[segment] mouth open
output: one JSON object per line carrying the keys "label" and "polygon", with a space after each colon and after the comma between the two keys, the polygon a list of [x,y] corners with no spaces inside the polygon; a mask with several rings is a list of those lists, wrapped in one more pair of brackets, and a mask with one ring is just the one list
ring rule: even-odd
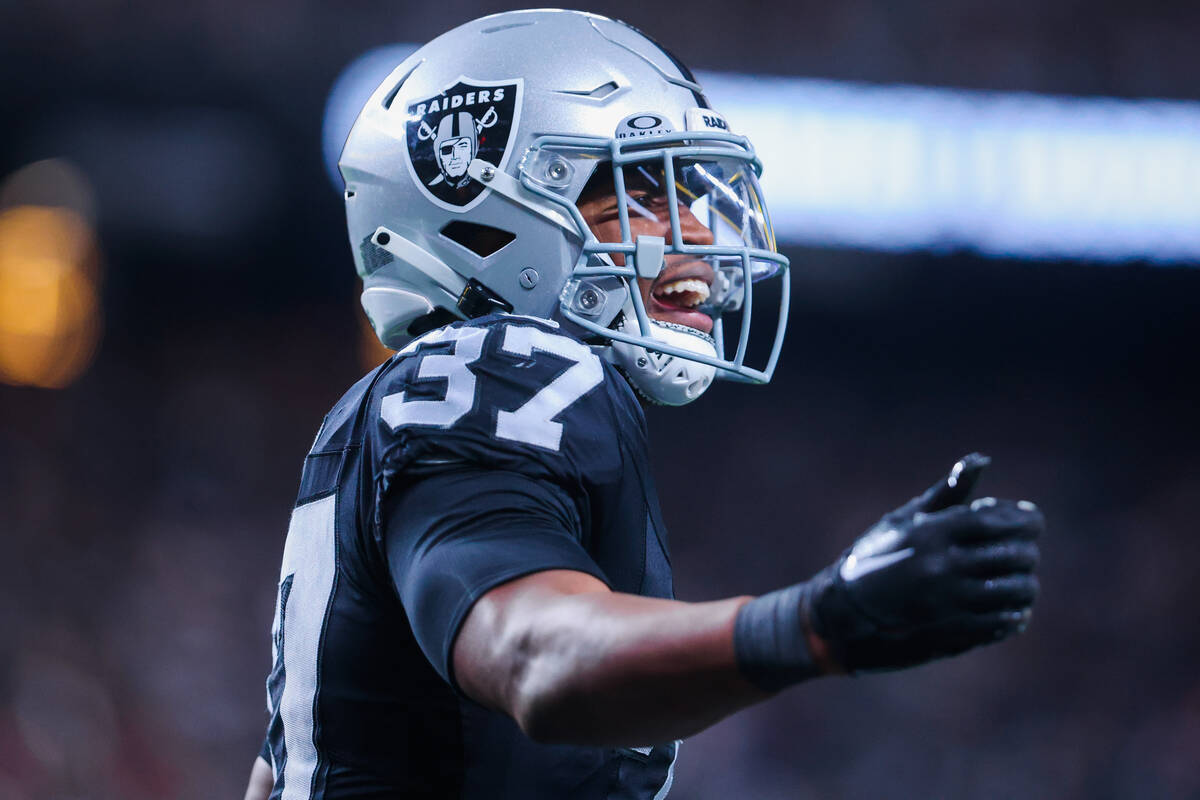
{"label": "mouth open", "polygon": [[712,319],[697,309],[710,297],[710,287],[713,277],[712,270],[705,264],[694,264],[689,267],[674,269],[666,268],[653,284],[649,293],[648,312],[652,318],[693,328],[707,334],[711,332],[713,325]]}
{"label": "mouth open", "polygon": [[689,310],[697,307],[708,299],[710,292],[708,285],[701,280],[693,278],[683,278],[654,287],[653,296],[661,303]]}

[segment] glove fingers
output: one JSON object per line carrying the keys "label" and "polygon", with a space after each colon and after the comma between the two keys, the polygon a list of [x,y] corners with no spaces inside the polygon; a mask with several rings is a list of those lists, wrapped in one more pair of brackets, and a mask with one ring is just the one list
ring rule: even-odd
{"label": "glove fingers", "polygon": [[1034,541],[1006,539],[983,544],[961,545],[951,545],[951,558],[954,565],[961,574],[976,577],[985,577],[1032,572],[1039,564],[1040,556],[1038,545]]}
{"label": "glove fingers", "polygon": [[1037,505],[1026,501],[999,500],[995,498],[980,498],[967,507],[950,508],[938,515],[942,523],[949,526],[952,539],[959,542],[976,542],[1003,538],[1030,540],[1037,539],[1045,530],[1045,519]]}
{"label": "glove fingers", "polygon": [[1008,610],[1019,610],[1032,606],[1036,600],[1039,590],[1038,579],[1033,574],[1018,574],[982,579],[968,579],[960,586],[959,597],[964,607],[974,612],[990,612]]}
{"label": "glove fingers", "polygon": [[1024,630],[1030,618],[1029,609],[984,612],[961,616],[925,630],[915,636],[913,643],[934,657],[946,657],[956,655],[978,646],[999,641]]}
{"label": "glove fingers", "polygon": [[983,470],[990,462],[990,457],[977,453],[971,453],[956,462],[949,474],[921,495],[912,500],[898,511],[910,515],[919,511],[930,513],[964,503],[971,493]]}
{"label": "glove fingers", "polygon": [[964,639],[973,637],[975,645],[998,641],[1025,630],[1031,617],[1031,609],[1025,609],[996,611],[973,615],[961,623],[961,632],[960,636]]}

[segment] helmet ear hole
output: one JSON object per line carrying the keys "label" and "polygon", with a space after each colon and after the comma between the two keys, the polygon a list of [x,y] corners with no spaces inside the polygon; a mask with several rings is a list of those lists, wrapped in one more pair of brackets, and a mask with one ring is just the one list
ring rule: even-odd
{"label": "helmet ear hole", "polygon": [[364,277],[375,272],[382,267],[394,261],[394,257],[386,250],[375,243],[373,233],[364,238],[359,244],[360,266],[360,275]]}
{"label": "helmet ear hole", "polygon": [[515,240],[515,234],[495,227],[461,220],[452,220],[439,231],[442,236],[465,248],[481,258],[485,258],[494,254]]}

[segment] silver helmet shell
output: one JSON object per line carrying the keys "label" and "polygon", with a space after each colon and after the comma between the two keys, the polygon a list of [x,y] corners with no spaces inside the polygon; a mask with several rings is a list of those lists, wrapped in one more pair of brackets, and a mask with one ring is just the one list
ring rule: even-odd
{"label": "silver helmet shell", "polygon": [[[339,164],[345,182],[348,226],[356,267],[365,284],[361,301],[382,343],[397,350],[426,329],[495,309],[562,321],[596,343],[617,341],[698,362],[735,378],[765,383],[775,365],[786,316],[786,259],[774,252],[773,240],[721,250],[726,261],[741,261],[717,277],[740,288],[727,307],[740,307],[758,273],[753,265],[768,263],[785,277],[781,315],[766,369],[746,367],[744,331],[733,358],[722,353],[719,313],[713,355],[656,337],[635,283],[637,276],[653,278],[662,269],[664,254],[706,250],[697,247],[630,240],[628,232],[616,248],[597,242],[573,205],[599,164],[619,172],[621,163],[671,153],[720,151],[759,170],[750,143],[723,130],[683,134],[708,104],[693,76],[657,43],[626,24],[593,14],[572,11],[534,10],[507,12],[471,21],[434,39],[399,65],[370,97],[349,134]],[[634,155],[620,131],[641,136]],[[632,308],[637,325],[617,325]],[[461,171],[464,152],[471,159],[465,179]],[[760,203],[759,228],[770,227]],[[615,266],[614,252],[628,265]],[[742,327],[748,330],[748,301]],[[642,392],[655,399],[653,385]]]}

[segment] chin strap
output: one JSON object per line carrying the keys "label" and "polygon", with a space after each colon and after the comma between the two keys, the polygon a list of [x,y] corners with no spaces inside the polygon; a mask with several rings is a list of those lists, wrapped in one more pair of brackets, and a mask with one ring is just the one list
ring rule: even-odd
{"label": "chin strap", "polygon": [[[674,406],[685,405],[702,395],[712,383],[716,371],[714,367],[692,360],[662,353],[646,347],[613,340],[608,350],[608,359],[623,372],[638,393],[647,400],[658,404]],[[715,344],[712,338],[694,328],[650,319],[651,338],[665,344],[704,356],[715,357]],[[630,316],[623,311],[614,326],[623,333]]]}

